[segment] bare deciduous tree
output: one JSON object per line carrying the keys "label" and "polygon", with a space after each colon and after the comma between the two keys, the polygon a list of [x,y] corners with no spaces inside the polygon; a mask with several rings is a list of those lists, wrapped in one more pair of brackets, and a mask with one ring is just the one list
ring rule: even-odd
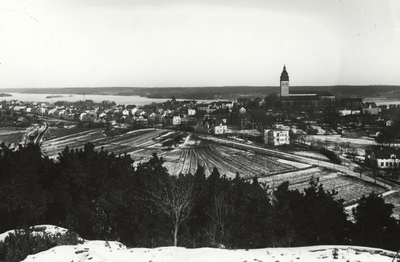
{"label": "bare deciduous tree", "polygon": [[148,198],[159,210],[161,212],[171,219],[174,229],[173,235],[174,237],[174,246],[177,246],[178,242],[178,231],[180,226],[189,216],[193,207],[194,203],[194,189],[193,176],[189,175],[181,175],[178,177],[171,177],[163,183],[158,184],[158,186],[147,192],[149,197]]}
{"label": "bare deciduous tree", "polygon": [[214,209],[206,210],[205,213],[211,218],[212,222],[209,227],[206,233],[209,238],[211,243],[216,246],[222,246],[225,241],[225,230],[227,222],[227,217],[229,212],[227,203],[223,194],[218,195],[214,197],[213,201],[213,205]]}

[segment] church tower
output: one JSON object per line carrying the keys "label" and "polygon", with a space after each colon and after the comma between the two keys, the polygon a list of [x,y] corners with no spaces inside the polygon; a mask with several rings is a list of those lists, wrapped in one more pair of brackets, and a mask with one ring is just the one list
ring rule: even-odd
{"label": "church tower", "polygon": [[289,77],[284,64],[283,70],[280,77],[280,95],[281,97],[285,97],[289,96]]}

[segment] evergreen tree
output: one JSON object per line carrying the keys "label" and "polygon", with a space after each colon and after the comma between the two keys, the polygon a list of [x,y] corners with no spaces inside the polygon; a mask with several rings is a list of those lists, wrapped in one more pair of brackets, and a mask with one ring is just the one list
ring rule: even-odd
{"label": "evergreen tree", "polygon": [[372,193],[368,197],[363,196],[357,206],[353,210],[353,214],[355,221],[355,230],[353,240],[353,244],[366,246],[383,248],[396,251],[400,248],[400,243],[399,236],[400,234],[399,221],[392,217],[394,205],[385,203],[383,198]]}
{"label": "evergreen tree", "polygon": [[48,200],[48,196],[40,183],[48,170],[51,163],[49,159],[42,156],[41,151],[39,146],[34,144],[28,144],[26,147],[20,146],[15,150],[8,148],[4,143],[0,145],[0,232],[20,227],[27,226],[43,222],[46,207]]}

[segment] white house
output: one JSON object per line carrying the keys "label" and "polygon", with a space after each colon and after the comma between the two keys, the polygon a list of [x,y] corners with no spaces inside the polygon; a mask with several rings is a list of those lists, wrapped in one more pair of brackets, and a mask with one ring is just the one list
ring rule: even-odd
{"label": "white house", "polygon": [[97,113],[93,111],[87,111],[83,113],[79,116],[80,121],[85,122],[93,122],[96,118],[97,120]]}
{"label": "white house", "polygon": [[142,114],[143,111],[144,113],[144,110],[136,107],[137,108],[133,108],[131,111],[133,116],[134,115],[138,116]]}
{"label": "white house", "polygon": [[26,113],[27,111],[27,106],[15,106],[14,109],[15,113],[16,112]]}
{"label": "white house", "polygon": [[48,111],[48,115],[54,117],[59,117],[59,112],[62,111],[57,108],[54,108]]}
{"label": "white house", "polygon": [[218,135],[223,134],[227,132],[227,126],[226,121],[222,120],[216,120],[212,125],[211,129],[211,133],[215,135]]}
{"label": "white house", "polygon": [[144,125],[148,124],[148,119],[146,118],[142,115],[141,114],[138,118],[137,116],[136,123]]}
{"label": "white house", "polygon": [[379,149],[367,150],[366,153],[366,157],[365,155],[366,162],[375,167],[382,169],[399,168],[400,166],[400,152],[398,148],[377,148]]}
{"label": "white house", "polygon": [[363,114],[367,114],[376,115],[379,113],[380,108],[378,108],[375,102],[362,102],[361,105],[362,110]]}
{"label": "white house", "polygon": [[68,117],[69,113],[67,110],[64,109],[59,112],[59,117],[65,119]]}
{"label": "white house", "polygon": [[352,110],[350,109],[343,108],[339,108],[338,111],[339,116],[343,116],[350,115],[352,114]]}
{"label": "white house", "polygon": [[286,144],[290,144],[290,139],[289,132],[288,130],[278,129],[268,129],[264,131],[264,143],[267,144],[275,146],[278,146]]}
{"label": "white house", "polygon": [[47,115],[48,110],[46,109],[48,108],[41,107],[39,108],[37,108],[37,113],[41,115]]}
{"label": "white house", "polygon": [[122,111],[122,114],[125,116],[129,116],[130,115],[130,111],[126,109]]}
{"label": "white house", "polygon": [[172,125],[180,125],[181,123],[181,118],[178,114],[178,116],[173,116],[172,123]]}

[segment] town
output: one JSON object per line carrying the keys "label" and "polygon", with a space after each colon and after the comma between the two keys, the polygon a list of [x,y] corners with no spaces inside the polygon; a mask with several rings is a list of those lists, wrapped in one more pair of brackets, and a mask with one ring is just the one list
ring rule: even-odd
{"label": "town", "polygon": [[[71,102],[61,101],[51,102],[29,102],[10,99],[1,101],[1,127],[28,127],[41,119],[46,119],[52,128],[104,128],[104,133],[109,136],[145,128],[155,128],[194,132],[225,137],[234,137],[274,146],[280,146],[292,143],[309,145],[313,147],[321,145],[354,161],[383,169],[399,167],[399,158],[397,154],[398,136],[395,131],[400,124],[400,105],[378,105],[374,102],[363,101],[362,97],[344,97],[337,99],[327,91],[298,92],[295,87],[289,88],[289,76],[285,66],[280,77],[280,93],[267,93],[264,97],[239,97],[233,101],[216,101],[208,103],[199,103],[195,100],[178,100],[173,97],[165,102],[139,106],[133,104],[119,105],[112,101],[107,100],[97,103],[90,100]],[[338,138],[365,140],[369,146],[360,148],[350,143],[340,142]]]}
{"label": "town", "polygon": [[177,262],[322,261],[394,262],[400,260],[400,64],[400,1],[346,0],[336,1],[296,0],[274,1],[162,1],[158,0],[136,1],[22,1],[2,0],[0,6],[1,27],[0,58],[0,262],[34,262],[173,261]]}
{"label": "town", "polygon": [[[262,96],[240,96],[233,100],[218,100],[206,103],[193,100],[180,100],[172,96],[168,101],[140,106],[132,104],[119,105],[112,101],[95,102],[91,100],[44,102],[27,102],[11,99],[1,101],[0,159],[3,197],[9,199],[0,211],[4,218],[1,227],[5,235],[12,234],[9,230],[24,224],[46,223],[60,226],[60,230],[71,228],[86,239],[114,239],[132,247],[150,247],[171,245],[188,247],[247,248],[339,244],[365,245],[396,250],[398,241],[391,241],[400,231],[397,222],[400,217],[400,164],[398,128],[400,106],[382,105],[354,96],[337,98],[328,91],[300,90],[289,86],[289,74],[285,65],[279,79],[279,92],[270,92]],[[80,238],[73,234],[61,233],[61,242],[74,245],[82,244]],[[377,232],[383,232],[377,245],[376,239],[365,240],[372,229]],[[386,220],[380,225],[366,227],[364,223],[376,221],[378,217]],[[15,249],[4,235],[5,247],[3,254]],[[54,226],[37,226],[33,230],[46,232]],[[41,248],[45,250],[55,244],[44,242]],[[329,247],[335,259],[339,251]],[[19,190],[14,190],[14,183],[18,183]],[[34,252],[26,250],[25,256]],[[42,243],[40,238],[33,243]]]}

